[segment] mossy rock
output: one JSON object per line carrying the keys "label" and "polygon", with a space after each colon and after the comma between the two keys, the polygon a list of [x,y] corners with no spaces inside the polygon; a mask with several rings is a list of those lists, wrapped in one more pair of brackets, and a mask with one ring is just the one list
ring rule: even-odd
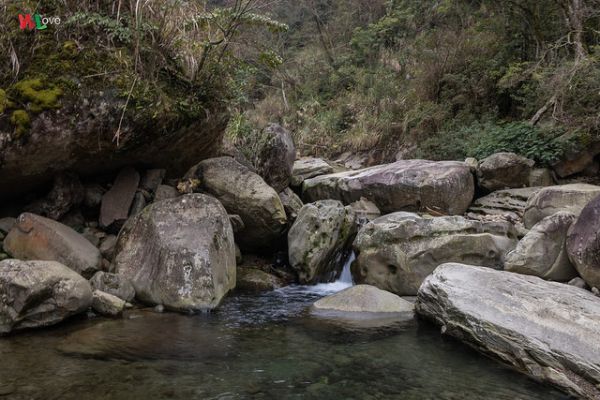
{"label": "mossy rock", "polygon": [[12,112],[10,120],[15,127],[15,132],[16,138],[20,138],[26,133],[27,133],[29,129],[31,124],[31,120],[26,110],[20,109]]}
{"label": "mossy rock", "polygon": [[27,79],[17,82],[14,87],[18,97],[25,101],[30,102],[29,107],[32,112],[39,113],[45,110],[60,108],[59,98],[63,95],[63,90],[51,84],[48,84],[41,79],[36,78],[34,79]]}

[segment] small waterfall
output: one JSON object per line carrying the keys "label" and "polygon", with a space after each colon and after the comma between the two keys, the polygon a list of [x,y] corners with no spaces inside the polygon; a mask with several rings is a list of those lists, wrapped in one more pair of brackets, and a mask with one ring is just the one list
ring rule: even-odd
{"label": "small waterfall", "polygon": [[336,282],[345,283],[352,285],[353,281],[350,267],[352,263],[355,259],[355,253],[352,251],[349,256],[345,263],[341,274],[339,278]]}

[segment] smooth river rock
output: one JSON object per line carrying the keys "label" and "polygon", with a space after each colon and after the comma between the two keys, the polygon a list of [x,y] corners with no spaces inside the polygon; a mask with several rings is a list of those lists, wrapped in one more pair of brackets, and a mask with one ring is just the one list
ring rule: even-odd
{"label": "smooth river rock", "polygon": [[56,261],[65,265],[88,279],[101,268],[102,258],[100,251],[83,236],[67,226],[50,219],[29,213],[23,213],[18,217],[17,221],[3,242],[4,250],[14,258],[25,260],[39,260]]}
{"label": "smooth river rock", "polygon": [[474,191],[474,178],[468,166],[464,163],[451,161],[402,160],[394,163],[376,166],[364,169],[320,176],[305,180],[303,184],[303,197],[309,202],[325,199],[341,200],[346,205],[359,200],[363,197],[375,203],[382,213],[389,213],[397,211],[432,211],[451,215],[464,213],[473,199]]}
{"label": "smooth river rock", "polygon": [[135,288],[137,298],[144,302],[155,305],[162,305],[169,309],[183,311],[194,311],[211,309],[217,306],[225,294],[235,287],[236,273],[235,248],[232,228],[224,207],[214,198],[200,194],[190,194],[173,199],[161,201],[145,208],[142,212],[128,221],[120,232],[113,265],[114,272],[130,280]]}
{"label": "smooth river rock", "polygon": [[101,203],[99,222],[102,227],[107,227],[116,222],[122,222],[127,219],[132,204],[137,190],[140,179],[139,173],[131,167],[127,167],[120,171],[115,180],[112,187],[103,195]]}
{"label": "smooth river rock", "polygon": [[543,279],[566,282],[578,276],[577,272],[569,259],[566,247],[566,239],[569,228],[576,219],[574,214],[567,212],[559,212],[541,220],[521,239],[516,248],[507,255],[504,268],[508,271],[537,276]]}
{"label": "smooth river rock", "polygon": [[600,288],[600,196],[598,196],[584,207],[578,219],[571,227],[568,233],[567,242],[567,248],[569,257],[575,266],[581,276],[589,286],[593,287]]}
{"label": "smooth river rock", "polygon": [[135,290],[131,282],[123,276],[116,274],[102,271],[98,271],[90,280],[93,289],[107,293],[117,297],[125,301],[130,302],[135,298]]}
{"label": "smooth river rock", "polygon": [[11,259],[0,262],[0,335],[16,330],[53,325],[71,316],[82,312],[89,308],[92,302],[92,290],[87,280],[82,277],[71,269],[55,261],[23,261]]}
{"label": "smooth river rock", "polygon": [[97,290],[93,291],[92,305],[92,309],[99,314],[104,316],[115,317],[120,316],[125,308],[126,302],[122,299],[118,297],[108,293]]}
{"label": "smooth river rock", "polygon": [[229,213],[239,215],[244,223],[245,228],[236,234],[236,241],[242,250],[250,250],[254,251],[272,247],[282,236],[287,226],[286,214],[282,203],[276,191],[271,187],[259,176],[230,157],[221,157],[205,160],[196,165],[186,174],[186,178],[194,177],[200,180],[202,190],[218,199]]}
{"label": "smooth river rock", "polygon": [[468,220],[460,216],[437,217],[421,217],[415,213],[399,212],[380,217],[361,228],[353,245],[357,257],[352,266],[352,274],[355,282],[369,284],[402,296],[415,295],[424,279],[439,265],[446,262],[459,262],[477,264],[493,268],[502,269],[505,255],[517,245],[517,234],[508,222],[483,222]]}
{"label": "smooth river rock", "polygon": [[573,286],[543,280],[536,277],[492,270],[488,268],[451,263],[439,266],[424,282],[419,291],[416,309],[418,314],[442,326],[442,331],[463,341],[483,352],[538,380],[549,382],[578,397],[589,399],[600,399],[600,347],[597,342],[600,335],[600,301],[592,293]]}
{"label": "smooth river rock", "polygon": [[394,294],[370,285],[355,285],[334,294],[325,297],[315,302],[311,308],[315,311],[357,312],[384,313],[395,313],[408,312],[412,313],[414,309],[414,305],[410,302]]}
{"label": "smooth river rock", "polygon": [[576,183],[570,184],[546,187],[540,190],[529,199],[524,213],[524,223],[526,228],[530,228],[542,219],[559,211],[568,211],[578,216],[581,211],[591,200],[600,195],[600,186],[588,184]]}
{"label": "smooth river rock", "polygon": [[297,271],[301,283],[331,282],[341,271],[350,246],[356,232],[355,214],[350,207],[345,207],[341,202],[334,200],[324,200],[304,205],[299,212],[296,220],[288,232],[288,250],[290,266]]}

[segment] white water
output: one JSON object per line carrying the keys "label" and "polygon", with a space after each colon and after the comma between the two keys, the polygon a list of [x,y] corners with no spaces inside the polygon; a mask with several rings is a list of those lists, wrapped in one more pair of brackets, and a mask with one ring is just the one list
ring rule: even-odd
{"label": "white water", "polygon": [[355,258],[354,252],[351,252],[344,265],[341,275],[336,281],[329,283],[322,283],[314,285],[288,286],[278,290],[287,293],[285,294],[298,293],[306,293],[322,295],[329,295],[340,291],[349,287],[353,286],[353,282],[350,267]]}

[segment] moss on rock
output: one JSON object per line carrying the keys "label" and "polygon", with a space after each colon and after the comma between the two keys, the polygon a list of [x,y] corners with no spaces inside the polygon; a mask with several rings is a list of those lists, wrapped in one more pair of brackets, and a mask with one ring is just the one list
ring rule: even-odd
{"label": "moss on rock", "polygon": [[26,110],[19,109],[14,111],[11,115],[10,121],[15,127],[15,132],[16,138],[22,137],[26,133],[27,133],[30,127],[31,121],[30,117]]}

